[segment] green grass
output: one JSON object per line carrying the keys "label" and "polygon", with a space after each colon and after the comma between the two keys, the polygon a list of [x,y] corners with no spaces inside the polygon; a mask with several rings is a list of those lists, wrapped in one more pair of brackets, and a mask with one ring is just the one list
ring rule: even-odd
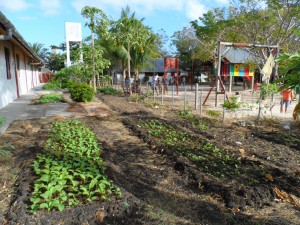
{"label": "green grass", "polygon": [[37,103],[41,104],[54,103],[61,102],[62,100],[62,95],[60,94],[55,93],[51,93],[49,94],[45,94],[40,97],[41,98],[37,100]]}

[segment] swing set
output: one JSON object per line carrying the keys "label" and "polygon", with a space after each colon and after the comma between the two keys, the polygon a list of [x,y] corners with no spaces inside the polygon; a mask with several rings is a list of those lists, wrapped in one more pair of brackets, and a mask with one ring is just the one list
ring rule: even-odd
{"label": "swing set", "polygon": [[[226,97],[228,99],[224,85],[221,78],[221,64],[222,56],[223,56],[228,52],[231,47],[240,48],[246,47],[247,48],[268,48],[273,50],[274,57],[277,57],[279,52],[279,47],[280,46],[276,45],[252,44],[244,43],[219,42],[216,58],[218,58],[217,71],[215,79],[212,86],[209,91],[202,105],[206,105],[205,104],[209,97],[214,87],[216,87],[215,96],[215,106],[217,106],[218,102],[218,95],[221,94],[225,94],[224,98]],[[237,65],[236,64],[233,73],[231,70],[229,77],[229,92],[231,92],[232,84],[232,77],[237,76],[246,77],[249,81],[251,76],[252,77],[251,82],[251,86],[253,90],[254,84],[254,72],[249,69],[248,74],[246,69],[242,67],[241,68]],[[275,62],[275,75],[277,75],[278,70],[278,66]],[[220,86],[222,90],[220,92]]]}

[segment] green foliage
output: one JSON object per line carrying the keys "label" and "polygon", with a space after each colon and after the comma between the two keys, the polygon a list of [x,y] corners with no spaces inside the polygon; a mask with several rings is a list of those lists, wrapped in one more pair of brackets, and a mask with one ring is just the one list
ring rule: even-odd
{"label": "green foliage", "polygon": [[219,117],[221,114],[221,112],[214,110],[209,110],[205,113],[207,113],[207,115],[215,117]]}
{"label": "green foliage", "polygon": [[[220,148],[209,142],[197,139],[196,137],[188,134],[163,121],[155,119],[141,119],[137,121],[139,127],[147,132],[150,137],[160,146],[178,153],[182,156],[187,158],[202,171],[213,176],[230,180],[241,174],[241,179],[245,179],[245,183],[253,184],[253,180],[264,180],[265,173],[269,173],[263,166],[257,163],[250,161],[244,165],[242,164],[240,155],[232,153],[225,149]],[[243,175],[247,173],[247,176]]]}
{"label": "green foliage", "polygon": [[117,94],[121,92],[113,88],[107,87],[104,88],[99,88],[97,89],[97,93],[112,94]]}
{"label": "green foliage", "polygon": [[179,116],[185,119],[190,123],[191,123],[193,127],[198,129],[201,130],[206,130],[208,127],[206,123],[198,117],[192,114],[190,110],[179,110],[178,112]]}
{"label": "green foliage", "polygon": [[2,126],[5,122],[5,117],[0,115],[0,126]]}
{"label": "green foliage", "polygon": [[240,108],[242,103],[241,103],[237,101],[238,97],[237,96],[234,96],[230,97],[231,98],[225,100],[223,104],[220,105],[226,109],[226,110],[235,111],[235,110]]}
{"label": "green foliage", "polygon": [[272,83],[264,83],[260,88],[260,94],[261,98],[264,98],[271,95],[272,94],[278,93],[278,86],[277,88],[276,84]]}
{"label": "green foliage", "polygon": [[279,56],[276,60],[280,64],[281,68],[281,70],[279,70],[279,74],[284,76],[283,77],[275,81],[278,83],[282,82],[284,83],[282,87],[279,89],[282,90],[288,88],[294,89],[295,88],[299,89],[300,87],[300,52],[292,54],[290,54],[286,53]]}
{"label": "green foliage", "polygon": [[62,100],[62,95],[57,93],[48,93],[50,94],[45,94],[40,97],[37,101],[37,103],[41,104],[54,103],[61,102]]}
{"label": "green foliage", "polygon": [[52,83],[48,83],[43,86],[42,89],[47,90],[55,90],[60,89],[60,86],[56,83],[54,83],[50,82]]}
{"label": "green foliage", "polygon": [[88,85],[84,83],[74,82],[69,82],[68,84],[68,88],[70,92],[71,97],[74,101],[79,102],[89,102],[93,100],[94,94],[93,88]]}
{"label": "green foliage", "polygon": [[38,176],[34,184],[31,200],[31,210],[34,214],[38,209],[45,209],[49,211],[56,209],[62,211],[65,207],[69,207],[97,200],[108,200],[112,194],[121,195],[120,189],[114,187],[104,174],[105,169],[102,158],[100,156],[101,151],[94,133],[81,122],[75,120],[58,122],[52,124],[52,130],[46,143],[44,152],[37,155],[37,159],[33,162],[33,167],[36,174]]}
{"label": "green foliage", "polygon": [[79,66],[70,66],[65,68],[64,68],[57,72],[54,79],[54,82],[57,82],[61,87],[62,88],[67,88],[69,82],[73,79],[86,82],[89,81],[89,77],[86,77],[86,73],[85,75],[81,70]]}
{"label": "green foliage", "polygon": [[[221,40],[225,40],[228,42],[254,43],[252,42],[279,45],[281,50],[285,52],[294,52],[299,49],[299,42],[295,32],[299,30],[299,24],[291,24],[291,20],[299,20],[299,8],[298,1],[267,1],[266,7],[261,7],[261,1],[253,0],[248,0],[246,1],[238,1],[238,4],[230,4],[225,8],[214,8],[201,16],[199,19],[191,22],[199,41],[199,45],[196,52],[197,58],[201,58],[203,61],[212,59],[215,48]],[[253,48],[247,50],[257,57],[260,53],[259,61],[263,63],[266,62],[261,52],[263,51],[267,56],[269,49]],[[290,24],[290,26],[285,26],[286,24]]]}

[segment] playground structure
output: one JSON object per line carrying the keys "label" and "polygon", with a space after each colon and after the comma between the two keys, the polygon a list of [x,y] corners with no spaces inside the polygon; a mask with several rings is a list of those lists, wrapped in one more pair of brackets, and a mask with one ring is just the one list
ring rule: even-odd
{"label": "playground structure", "polygon": [[[272,50],[274,57],[277,57],[279,52],[279,46],[275,45],[254,44],[242,43],[219,42],[217,54],[216,56],[217,60],[217,71],[215,79],[211,88],[209,91],[207,96],[203,104],[204,105],[209,97],[214,87],[216,87],[215,96],[215,107],[218,103],[218,95],[223,93],[226,97],[226,91],[223,83],[221,77],[221,66],[222,56],[232,47],[240,48],[244,47],[249,48],[269,48],[270,56],[272,56]],[[237,76],[245,77],[249,82],[251,79],[251,86],[253,91],[254,85],[254,72],[253,68],[249,67],[245,67],[240,64],[234,64],[229,67],[230,74],[229,72],[229,93],[232,89],[232,77]],[[278,70],[278,66],[275,62],[274,66],[275,68],[275,76],[277,76]],[[271,75],[268,70],[268,74],[264,74],[266,82],[268,82],[267,78]],[[268,59],[265,66],[269,67],[272,65],[266,65],[271,62]],[[220,91],[220,87],[223,89]],[[272,72],[272,67],[270,71]]]}
{"label": "playground structure", "polygon": [[[176,87],[177,95],[178,93],[178,88],[180,76],[179,63],[179,59],[177,58],[164,58],[164,73],[163,78],[164,82],[162,83],[166,84],[167,80],[166,82],[167,76],[167,72],[171,70],[171,71],[174,70],[176,71],[176,79],[174,79]],[[173,72],[171,72],[171,76],[174,77],[175,75],[175,73]],[[166,86],[164,89],[165,92],[166,88]]]}

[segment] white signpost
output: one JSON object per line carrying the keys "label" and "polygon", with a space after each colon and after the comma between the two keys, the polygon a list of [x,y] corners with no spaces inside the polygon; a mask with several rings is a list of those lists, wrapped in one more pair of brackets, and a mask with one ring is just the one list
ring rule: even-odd
{"label": "white signpost", "polygon": [[82,42],[82,32],[81,23],[65,22],[66,40],[66,44],[67,58],[66,65],[68,68],[71,64],[70,57],[70,52],[69,43],[72,42]]}

